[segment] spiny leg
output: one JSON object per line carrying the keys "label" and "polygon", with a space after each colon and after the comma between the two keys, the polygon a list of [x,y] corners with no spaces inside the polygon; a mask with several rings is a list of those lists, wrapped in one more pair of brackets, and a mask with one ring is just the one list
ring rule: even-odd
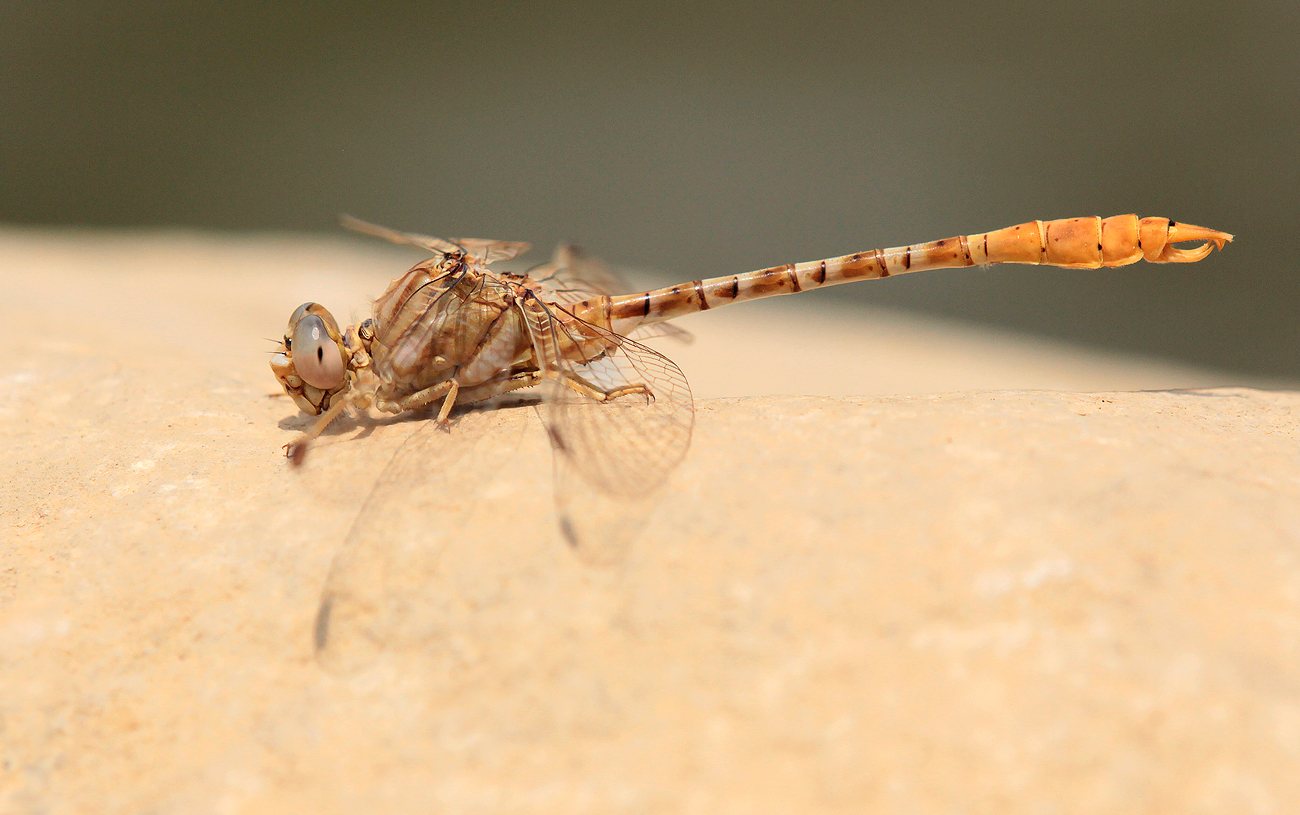
{"label": "spiny leg", "polygon": [[[446,394],[436,420],[439,427],[449,431],[448,418],[460,391],[459,383],[454,380],[448,380],[396,401],[376,399],[374,403],[376,408],[394,414],[421,407]],[[321,434],[327,426],[335,420],[351,400],[341,399],[318,419],[311,428],[295,441],[285,445],[286,457],[290,458],[294,465],[301,465],[310,442]],[[491,395],[498,395],[538,384],[542,378],[537,372],[527,372],[512,376],[499,384]],[[365,407],[366,402],[359,405]]]}
{"label": "spiny leg", "polygon": [[500,377],[481,384],[466,387],[462,389],[462,403],[468,403],[480,402],[521,389],[538,385],[542,380],[541,374],[535,371],[528,371]]}
{"label": "spiny leg", "polygon": [[544,377],[556,380],[578,393],[599,402],[605,402],[624,396],[634,394],[643,394],[653,400],[653,395],[649,388],[643,384],[627,385],[615,388],[605,389],[599,387],[570,372],[545,371]]}
{"label": "spiny leg", "polygon": [[444,430],[448,429],[448,417],[459,393],[460,386],[454,379],[450,379],[397,400],[376,400],[376,408],[394,414],[422,407],[445,395],[445,398],[436,419],[437,425]]}
{"label": "spiny leg", "polygon": [[340,398],[318,418],[316,422],[302,435],[290,443],[284,445],[285,454],[294,466],[302,464],[311,441],[318,437],[343,411],[350,402],[350,398]]}

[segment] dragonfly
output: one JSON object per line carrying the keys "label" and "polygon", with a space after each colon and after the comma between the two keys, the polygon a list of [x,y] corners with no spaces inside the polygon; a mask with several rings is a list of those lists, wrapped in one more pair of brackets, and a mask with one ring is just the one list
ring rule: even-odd
{"label": "dragonfly", "polygon": [[302,412],[318,418],[284,449],[292,462],[301,465],[313,441],[344,412],[399,414],[436,408],[436,427],[449,429],[453,407],[491,400],[524,388],[540,388],[541,413],[556,464],[560,530],[572,546],[580,543],[567,496],[573,483],[612,500],[636,501],[654,492],[684,458],[691,440],[694,410],[689,383],[677,365],[642,341],[659,335],[686,335],[668,321],[734,303],[931,269],[1017,263],[1084,269],[1125,266],[1143,260],[1154,263],[1195,263],[1234,239],[1228,233],[1161,218],[1128,215],[1027,222],[997,230],[699,280],[658,289],[627,293],[605,266],[572,246],[561,246],[550,261],[521,275],[493,267],[530,249],[527,243],[474,239],[449,240],[393,230],[348,218],[344,225],[366,234],[423,249],[432,255],[393,281],[373,305],[373,315],[343,330],[325,307],[308,301],[293,311],[281,346],[270,361],[274,375]]}

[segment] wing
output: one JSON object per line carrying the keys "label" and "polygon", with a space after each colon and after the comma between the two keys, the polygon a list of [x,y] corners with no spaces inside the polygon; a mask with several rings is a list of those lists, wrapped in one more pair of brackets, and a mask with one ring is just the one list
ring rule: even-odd
{"label": "wing", "polygon": [[513,408],[502,410],[471,410],[455,420],[450,432],[441,432],[432,421],[422,421],[396,452],[376,482],[331,565],[317,613],[314,637],[317,660],[329,671],[346,674],[369,667],[382,652],[420,651],[465,621],[456,619],[461,603],[446,576],[443,561],[450,546],[480,548],[477,536],[499,537],[519,529],[525,520],[505,514],[497,527],[490,524],[504,512],[487,492],[503,473],[509,474],[523,430],[532,424],[532,411]]}
{"label": "wing", "polygon": [[[556,249],[550,262],[531,271],[528,276],[540,283],[548,298],[560,303],[575,303],[592,297],[624,294],[636,291],[603,261],[588,254],[580,247],[572,244],[561,244]],[[638,340],[666,336],[682,342],[691,342],[694,336],[667,321],[637,328],[630,336]]]}
{"label": "wing", "polygon": [[542,289],[560,302],[575,302],[597,295],[610,295],[628,293],[632,290],[622,278],[600,259],[588,255],[581,247],[570,244],[560,244],[556,249],[550,263],[531,272],[529,276],[543,285]]}
{"label": "wing", "polygon": [[508,260],[526,252],[531,248],[530,243],[469,238],[457,238],[452,240],[452,244],[462,248],[470,254],[482,259],[485,264]]}
{"label": "wing", "polygon": [[348,229],[395,243],[414,246],[440,254],[447,254],[460,251],[479,259],[485,264],[513,258],[531,248],[529,243],[475,239],[457,239],[449,240],[412,233],[400,232],[345,215],[340,218],[341,224]]}
{"label": "wing", "polygon": [[557,481],[556,496],[564,532],[574,546],[597,560],[611,560],[599,551],[620,549],[635,532],[648,498],[683,459],[689,446],[693,425],[693,401],[686,378],[674,363],[653,349],[572,316],[558,304],[541,304],[545,308],[529,313],[528,326],[544,377],[544,418],[552,443]]}
{"label": "wing", "polygon": [[435,354],[458,361],[472,356],[488,323],[499,313],[474,301],[485,293],[497,298],[510,296],[500,279],[482,269],[457,268],[456,272],[431,276],[424,263],[394,281],[374,303],[373,314],[378,324],[376,339],[372,347],[373,372],[383,380],[398,384],[406,382],[412,385],[408,393],[419,388],[415,381],[423,375]]}

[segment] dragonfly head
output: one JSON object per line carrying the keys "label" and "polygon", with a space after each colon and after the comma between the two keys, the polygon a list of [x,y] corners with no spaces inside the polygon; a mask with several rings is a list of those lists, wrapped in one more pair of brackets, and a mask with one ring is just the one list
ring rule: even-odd
{"label": "dragonfly head", "polygon": [[347,390],[349,379],[348,374],[350,357],[337,324],[332,316],[322,305],[308,302],[297,308],[289,320],[281,351],[273,356],[271,362],[272,371],[286,392],[303,412],[317,416],[328,408],[335,397]]}

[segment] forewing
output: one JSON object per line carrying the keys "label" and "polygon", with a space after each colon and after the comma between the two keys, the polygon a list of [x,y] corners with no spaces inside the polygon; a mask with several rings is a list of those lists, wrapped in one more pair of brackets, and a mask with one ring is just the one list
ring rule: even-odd
{"label": "forewing", "polygon": [[480,295],[489,294],[489,299],[508,296],[503,291],[505,284],[480,268],[433,280],[430,284],[412,288],[403,278],[398,280],[375,303],[375,314],[379,324],[379,335],[376,344],[374,370],[379,376],[399,380],[428,363],[435,354],[453,360],[463,360],[472,356],[488,326],[498,312],[475,302]]}
{"label": "forewing", "polygon": [[451,241],[456,246],[462,248],[470,254],[481,259],[486,264],[511,259],[529,250],[531,246],[528,242],[503,241],[469,238],[456,238]]}
{"label": "forewing", "polygon": [[340,219],[341,224],[348,229],[395,243],[414,246],[440,254],[449,254],[462,251],[487,264],[500,260],[508,260],[530,249],[529,243],[478,239],[456,239],[450,240],[413,233],[402,232],[344,215]]}

